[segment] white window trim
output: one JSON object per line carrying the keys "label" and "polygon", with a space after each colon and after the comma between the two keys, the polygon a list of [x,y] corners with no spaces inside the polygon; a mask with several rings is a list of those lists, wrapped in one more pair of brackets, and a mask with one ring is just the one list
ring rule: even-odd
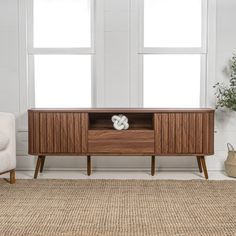
{"label": "white window trim", "polygon": [[[130,22],[131,30],[130,41],[130,45],[134,44],[135,39],[139,38],[138,46],[131,47],[131,81],[130,97],[135,99],[130,101],[130,106],[143,107],[143,55],[154,54],[201,54],[201,70],[200,101],[200,107],[204,107],[209,106],[209,82],[214,80],[216,40],[216,0],[202,0],[202,8],[203,6],[202,15],[203,13],[202,22],[202,47],[173,48],[161,47],[163,48],[144,47],[144,0],[131,0],[131,15],[130,19],[132,19]],[[135,85],[133,76],[136,76],[136,82],[138,80],[138,85]],[[139,27],[135,26],[135,21],[139,23]],[[138,68],[138,72],[135,72],[132,68]]]}
{"label": "white window trim", "polygon": [[63,48],[45,48],[33,47],[33,0],[26,0],[26,15],[27,21],[26,19],[27,29],[27,44],[28,66],[28,107],[35,107],[35,85],[34,80],[35,82],[34,73],[34,55],[91,55],[91,106],[96,106],[96,99],[94,95],[96,94],[95,88],[94,84],[95,84],[94,78],[95,58],[95,0],[91,0],[91,47],[83,47],[69,48],[71,47]]}

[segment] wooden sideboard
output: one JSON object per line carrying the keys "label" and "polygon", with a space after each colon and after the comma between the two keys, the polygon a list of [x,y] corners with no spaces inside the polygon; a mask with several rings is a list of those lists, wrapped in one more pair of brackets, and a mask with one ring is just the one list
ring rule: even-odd
{"label": "wooden sideboard", "polygon": [[[214,109],[98,109],[32,109],[28,110],[29,137],[29,154],[38,156],[34,178],[37,178],[38,172],[42,172],[46,156],[58,156],[62,155],[87,156],[87,174],[91,175],[91,156],[102,155],[112,155],[117,156],[122,155],[129,156],[151,156],[151,174],[155,175],[155,156],[196,156],[198,165],[200,172],[204,171],[205,178],[208,178],[207,170],[205,162],[205,156],[214,154]],[[115,114],[123,114],[127,116],[129,120],[130,129],[119,131],[114,129],[111,117]]]}

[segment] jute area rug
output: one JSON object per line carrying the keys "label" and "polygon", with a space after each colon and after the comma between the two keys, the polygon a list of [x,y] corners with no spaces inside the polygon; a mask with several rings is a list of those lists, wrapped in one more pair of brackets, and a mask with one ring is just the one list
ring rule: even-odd
{"label": "jute area rug", "polygon": [[160,235],[166,236],[173,235],[189,236],[194,235],[236,235],[236,181],[205,181],[195,180],[187,181],[155,180],[151,181],[145,180],[19,180],[13,186],[0,179],[0,236],[16,236],[54,235],[59,236],[63,235],[100,236],[137,236],[145,235],[149,236]]}

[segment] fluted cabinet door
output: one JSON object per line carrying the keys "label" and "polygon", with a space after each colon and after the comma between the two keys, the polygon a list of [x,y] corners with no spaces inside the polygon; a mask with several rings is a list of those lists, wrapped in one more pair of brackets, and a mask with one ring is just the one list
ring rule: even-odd
{"label": "fluted cabinet door", "polygon": [[171,112],[169,113],[156,113],[154,117],[155,138],[155,155],[188,155],[199,154],[209,155],[213,154],[214,150],[214,112],[184,112],[178,113]]}
{"label": "fluted cabinet door", "polygon": [[81,130],[80,113],[41,112],[35,112],[33,113],[29,113],[29,118],[30,134],[29,132],[30,141],[29,152],[33,154],[35,153],[48,154],[54,154],[58,153],[79,154],[81,153]]}

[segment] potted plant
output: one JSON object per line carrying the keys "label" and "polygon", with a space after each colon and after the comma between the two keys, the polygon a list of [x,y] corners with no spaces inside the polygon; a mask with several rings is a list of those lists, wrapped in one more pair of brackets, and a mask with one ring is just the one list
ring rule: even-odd
{"label": "potted plant", "polygon": [[221,108],[227,108],[233,111],[236,111],[236,54],[234,54],[231,60],[230,71],[230,78],[229,85],[227,85],[224,83],[219,83],[219,82],[214,85],[215,90],[216,88],[215,94],[217,99],[216,104],[216,109]]}
{"label": "potted plant", "polygon": [[[214,86],[215,90],[216,88],[215,94],[217,99],[216,104],[216,109],[221,108],[228,108],[229,110],[236,111],[236,55],[234,54],[231,60],[230,67],[230,78],[229,85],[225,85],[224,83],[216,83]],[[225,170],[228,176],[235,177],[236,177],[236,152],[231,144],[227,143],[228,149],[228,156],[226,161],[225,162]]]}

